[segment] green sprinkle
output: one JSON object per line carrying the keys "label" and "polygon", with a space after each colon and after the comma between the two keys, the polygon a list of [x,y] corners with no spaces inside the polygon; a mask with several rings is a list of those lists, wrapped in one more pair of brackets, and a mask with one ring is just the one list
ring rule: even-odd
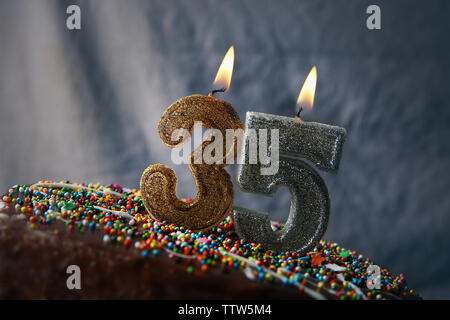
{"label": "green sprinkle", "polygon": [[346,258],[350,256],[351,255],[349,251],[350,250],[342,250],[340,254],[338,255],[341,257]]}
{"label": "green sprinkle", "polygon": [[189,266],[187,269],[188,274],[193,274],[194,272],[194,267],[193,266]]}
{"label": "green sprinkle", "polygon": [[64,209],[69,210],[73,210],[77,208],[77,207],[74,202],[70,201],[72,202],[65,202],[63,206]]}

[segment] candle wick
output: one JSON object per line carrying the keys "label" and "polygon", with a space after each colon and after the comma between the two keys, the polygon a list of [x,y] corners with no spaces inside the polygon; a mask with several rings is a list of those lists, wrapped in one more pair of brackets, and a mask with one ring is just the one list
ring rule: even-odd
{"label": "candle wick", "polygon": [[303,124],[304,122],[300,117],[300,115],[303,109],[304,108],[300,106],[299,111],[298,111],[296,116],[295,119],[296,122],[301,123]]}
{"label": "candle wick", "polygon": [[226,89],[224,86],[223,88],[212,90],[209,94],[209,96],[214,96],[215,93],[220,92],[225,92],[226,90]]}

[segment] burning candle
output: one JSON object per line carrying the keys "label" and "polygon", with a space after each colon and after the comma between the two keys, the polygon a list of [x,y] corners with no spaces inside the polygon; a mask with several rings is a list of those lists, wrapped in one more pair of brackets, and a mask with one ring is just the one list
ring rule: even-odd
{"label": "burning candle", "polygon": [[[326,231],[329,216],[330,202],[328,191],[324,181],[314,169],[300,158],[306,159],[313,163],[318,169],[331,172],[336,172],[338,168],[346,133],[344,128],[313,122],[305,122],[300,119],[300,113],[303,107],[313,107],[317,76],[316,68],[314,66],[304,83],[297,101],[300,110],[295,118],[255,112],[247,112],[245,124],[244,146],[240,156],[237,177],[238,184],[243,191],[270,196],[274,195],[279,187],[283,185],[289,188],[291,195],[291,203],[289,216],[282,231],[276,232],[272,230],[268,214],[238,207],[233,208],[233,217],[236,230],[241,237],[248,241],[261,244],[266,248],[281,251],[297,251],[305,253],[313,249]],[[267,173],[267,164],[255,163],[249,163],[250,152],[255,139],[254,132],[259,143],[259,158],[271,158],[278,162],[270,166],[278,170]],[[267,129],[278,132],[278,136],[272,134],[270,139],[271,145],[266,154],[260,153],[266,149],[261,147],[261,143],[268,146]]]}
{"label": "burning candle", "polygon": [[[185,202],[176,196],[177,178],[173,170],[162,164],[150,165],[142,174],[140,185],[143,202],[148,212],[152,218],[167,221],[194,231],[206,230],[220,223],[230,211],[233,201],[234,193],[232,180],[225,168],[230,157],[234,159],[237,154],[237,138],[233,137],[232,143],[224,145],[217,137],[211,136],[192,152],[189,161],[189,166],[198,190],[196,197],[192,202]],[[213,96],[214,92],[225,92],[230,85],[234,60],[234,48],[230,47],[218,71],[214,84],[222,86],[219,90],[215,90],[208,95],[193,95],[179,99],[166,109],[160,120],[158,126],[159,135],[164,144],[171,148],[179,147],[188,142],[195,126],[201,125],[220,133],[222,137],[226,137],[226,131],[230,129],[234,130],[242,129],[242,123],[237,113],[230,104]],[[216,157],[217,162],[211,163],[205,163],[202,158],[203,152],[210,150]],[[220,149],[215,148],[216,142],[220,142]]]}

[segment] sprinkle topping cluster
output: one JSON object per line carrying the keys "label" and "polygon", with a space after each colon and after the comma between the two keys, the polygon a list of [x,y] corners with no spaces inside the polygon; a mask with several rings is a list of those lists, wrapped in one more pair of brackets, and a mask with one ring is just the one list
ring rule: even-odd
{"label": "sprinkle topping cluster", "polygon": [[[139,190],[123,188],[117,184],[104,187],[99,184],[72,184],[67,181],[56,183],[52,181],[41,181],[33,186],[24,185],[12,187],[2,199],[18,213],[28,218],[30,228],[35,230],[38,225],[45,226],[63,222],[68,232],[90,233],[102,233],[102,239],[105,245],[113,245],[138,252],[144,259],[165,254],[174,259],[180,259],[185,262],[187,274],[207,273],[212,268],[236,269],[244,272],[247,277],[255,281],[272,283],[278,282],[286,286],[295,286],[302,292],[316,299],[336,298],[344,300],[351,299],[367,299],[406,298],[418,295],[409,288],[403,275],[394,276],[386,268],[378,268],[379,274],[372,270],[373,262],[354,251],[341,248],[338,244],[321,240],[318,246],[311,252],[301,257],[295,252],[276,252],[262,248],[260,244],[248,243],[237,237],[230,214],[223,222],[207,232],[194,232],[167,222],[152,219],[146,213]],[[272,224],[275,232],[281,230],[283,226],[279,222]],[[58,229],[52,228],[55,234],[59,233]],[[5,214],[0,214],[0,218],[7,218]],[[380,289],[368,289],[368,287],[376,287]]]}

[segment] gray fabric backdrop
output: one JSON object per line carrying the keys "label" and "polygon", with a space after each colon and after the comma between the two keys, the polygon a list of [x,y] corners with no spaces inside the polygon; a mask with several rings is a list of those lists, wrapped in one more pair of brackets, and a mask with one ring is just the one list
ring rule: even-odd
{"label": "gray fabric backdrop", "polygon": [[[450,280],[448,274],[450,239],[447,229],[450,222],[449,167],[450,159],[449,53],[450,1],[358,1],[354,0],[236,1],[58,1],[54,0],[10,1],[1,0],[0,5],[0,160],[0,188],[4,190],[15,183],[31,183],[44,178],[62,179],[137,187],[141,172],[148,164],[160,162],[175,167],[170,161],[170,149],[163,145],[157,134],[157,123],[164,109],[179,97],[195,93],[207,93],[223,55],[232,43],[236,47],[236,63],[231,89],[222,97],[232,103],[243,120],[248,110],[290,115],[295,114],[295,100],[302,83],[313,64],[318,66],[318,86],[314,111],[307,119],[346,127],[348,135],[338,175],[324,174],[332,200],[331,218],[326,238],[373,258],[376,263],[388,267],[396,274],[403,272],[411,286],[427,298],[450,298]],[[237,190],[235,204],[270,212],[273,218],[285,219],[290,198],[284,189],[272,199],[246,194]],[[365,26],[367,5],[377,3],[382,9],[382,31],[369,31]],[[82,30],[70,31],[65,28],[66,6],[78,3],[82,11]],[[179,195],[195,196],[193,180],[184,165],[175,169],[180,181]],[[234,175],[235,165],[229,171]]]}

